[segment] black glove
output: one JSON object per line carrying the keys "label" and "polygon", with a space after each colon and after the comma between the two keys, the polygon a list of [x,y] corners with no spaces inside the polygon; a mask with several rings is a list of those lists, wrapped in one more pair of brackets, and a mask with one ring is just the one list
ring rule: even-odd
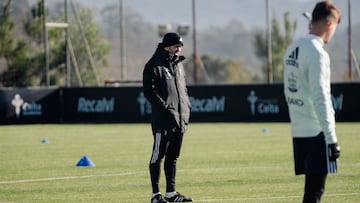
{"label": "black glove", "polygon": [[329,158],[332,162],[333,161],[340,157],[340,145],[339,147],[338,143],[333,143],[335,144],[330,144],[328,145],[329,151]]}

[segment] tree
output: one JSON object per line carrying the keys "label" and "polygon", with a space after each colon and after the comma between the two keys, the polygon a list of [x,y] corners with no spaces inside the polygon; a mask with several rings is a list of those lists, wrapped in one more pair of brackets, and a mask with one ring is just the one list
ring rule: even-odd
{"label": "tree", "polygon": [[[124,47],[126,63],[124,64],[126,69],[125,80],[131,80],[138,81],[142,80],[142,73],[144,65],[147,61],[150,54],[154,52],[157,45],[156,42],[161,40],[158,34],[157,26],[155,26],[149,22],[142,16],[129,7],[124,8],[122,15],[124,18],[124,45],[120,39],[120,26],[119,5],[115,3],[105,6],[101,11],[101,23],[104,33],[111,42],[112,48],[112,60],[117,62],[117,65],[120,65],[122,60],[120,50]],[[116,67],[111,71],[110,80],[118,80],[122,74],[120,69]]]}
{"label": "tree", "polygon": [[[1,83],[5,86],[37,86],[45,84],[45,76],[44,72],[45,62],[45,56],[43,34],[44,14],[48,20],[50,18],[48,9],[44,9],[44,0],[39,0],[36,5],[31,8],[31,16],[21,20],[17,19],[17,23],[21,23],[25,29],[25,33],[13,35],[14,22],[10,19],[11,7],[11,0],[9,0],[3,7],[4,12],[0,20],[0,57],[5,59],[7,66],[1,74]],[[66,76],[66,41],[63,28],[55,28],[53,29],[48,29],[49,61],[50,85],[54,85],[58,86],[64,84]],[[91,49],[93,58],[95,62],[102,67],[107,64],[107,56],[110,50],[110,44],[101,37],[98,25],[93,22],[93,17],[90,10],[82,9],[79,13],[79,17],[84,29],[86,39]],[[74,43],[73,44],[74,52],[78,63],[83,84],[86,85],[96,85],[94,77],[89,70],[88,56],[86,54],[82,36],[78,35],[79,31],[75,26],[70,26],[69,31],[70,37]],[[54,22],[64,22],[64,15],[50,16]],[[73,84],[77,84],[75,80],[73,80]],[[63,6],[58,3],[58,7]],[[75,22],[70,25],[76,25]],[[23,40],[16,40],[19,38]]]}
{"label": "tree", "polygon": [[[222,57],[209,54],[205,54],[201,56],[200,64],[198,66],[198,83],[219,84],[227,84],[246,83],[251,81],[252,77],[250,71],[242,64],[241,60],[231,59],[226,59]],[[193,62],[192,58],[188,60],[184,64],[187,74],[187,81],[193,82],[193,77],[190,73],[194,71],[191,70]]]}
{"label": "tree", "polygon": [[[297,21],[291,22],[289,18],[289,12],[284,12],[284,27],[285,33],[283,34],[281,30],[280,25],[277,19],[275,18],[272,19],[272,32],[271,30],[272,40],[271,42],[272,56],[273,78],[274,82],[283,82],[283,56],[287,48],[293,40],[293,36],[295,32],[297,25]],[[265,35],[263,31],[256,31],[254,37],[254,45],[256,49],[256,53],[258,57],[262,59],[264,63],[263,70],[264,75],[267,75],[267,71],[268,71],[266,63],[267,59],[267,40]]]}
{"label": "tree", "polygon": [[[100,28],[98,24],[94,22],[94,18],[91,10],[82,7],[82,8],[77,9],[74,4],[73,8],[75,21],[77,26],[70,26],[70,37],[71,41],[79,68],[79,71],[83,81],[87,85],[96,85],[96,77],[101,77],[101,75],[95,75],[102,69],[107,66],[108,60],[107,56],[110,52],[110,44],[101,36],[101,32]],[[87,53],[87,48],[91,49],[91,57]],[[93,70],[89,68],[93,65],[96,66],[92,68],[99,68],[99,70]],[[92,59],[96,64],[90,64]],[[78,33],[84,33],[82,35]]]}
{"label": "tree", "polygon": [[4,58],[6,62],[6,65],[9,66],[11,62],[11,56],[14,49],[14,41],[11,36],[11,32],[14,26],[14,22],[10,20],[10,8],[11,0],[7,1],[9,2],[3,4],[3,10],[0,21],[0,40],[1,38],[0,45],[0,57]]}
{"label": "tree", "polygon": [[28,78],[26,72],[26,65],[28,62],[27,57],[28,49],[27,45],[24,40],[20,40],[16,41],[12,36],[12,31],[14,27],[14,22],[10,19],[11,7],[11,0],[10,0],[5,3],[2,6],[3,11],[0,17],[0,58],[4,58],[6,67],[3,67],[8,70],[1,74],[0,80],[4,86],[8,86],[12,85],[19,86],[25,86],[28,82]]}

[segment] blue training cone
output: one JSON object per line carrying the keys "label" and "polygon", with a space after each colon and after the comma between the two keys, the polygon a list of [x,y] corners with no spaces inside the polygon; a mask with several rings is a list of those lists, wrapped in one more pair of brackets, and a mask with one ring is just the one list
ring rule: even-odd
{"label": "blue training cone", "polygon": [[81,167],[79,166],[84,167],[94,167],[95,165],[91,159],[86,156],[83,156],[76,165],[76,166]]}
{"label": "blue training cone", "polygon": [[41,143],[46,144],[50,143],[49,142],[49,140],[48,139],[45,139],[41,140]]}

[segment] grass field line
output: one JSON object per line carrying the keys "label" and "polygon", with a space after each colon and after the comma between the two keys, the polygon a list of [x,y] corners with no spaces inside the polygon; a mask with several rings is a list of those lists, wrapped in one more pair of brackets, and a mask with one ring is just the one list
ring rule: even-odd
{"label": "grass field line", "polygon": [[86,178],[103,177],[125,176],[140,174],[144,173],[144,171],[139,171],[141,172],[128,172],[113,174],[102,174],[92,175],[74,176],[55,177],[42,178],[34,179],[12,180],[6,181],[0,181],[0,184],[11,184],[22,183],[41,182],[50,181],[63,180],[82,179]]}
{"label": "grass field line", "polygon": [[[96,174],[92,175],[76,176],[53,177],[42,178],[32,179],[12,180],[4,181],[0,181],[0,185],[3,184],[12,184],[21,183],[42,182],[50,181],[63,180],[83,179],[88,178],[105,177],[126,176],[142,174],[144,174],[148,172],[146,171],[138,171],[134,172],[126,172],[122,173],[106,174]],[[179,169],[176,171],[181,172],[189,172],[194,171],[192,172],[199,171],[213,171],[236,170],[262,168],[260,169],[273,168],[275,167],[263,166],[255,166],[253,167],[225,168],[226,167],[212,168],[199,168]]]}
{"label": "grass field line", "polygon": [[[9,184],[23,183],[40,182],[63,180],[84,179],[87,178],[106,177],[125,176],[144,174],[148,172],[146,171],[131,171],[133,172],[128,172],[109,174],[97,174],[91,175],[75,176],[53,177],[42,178],[32,179],[12,180],[4,181],[0,181],[0,185]],[[250,166],[245,167],[228,167],[230,168],[225,167],[203,168],[195,168],[179,169],[176,171],[181,172],[194,172],[211,171],[222,171],[227,170],[225,171],[240,170],[264,169],[275,168],[280,168],[282,167],[266,166]],[[359,193],[354,193],[357,194]]]}
{"label": "grass field line", "polygon": [[[226,202],[230,201],[230,202],[234,201],[234,202],[238,201],[242,201],[259,200],[267,200],[286,199],[298,199],[304,197],[302,196],[274,196],[272,197],[252,197],[236,198],[232,198],[214,199],[194,199],[194,201],[199,202],[221,202],[226,201]],[[344,196],[356,196],[360,195],[360,193],[344,193],[326,194],[326,192],[323,196],[331,197]]]}

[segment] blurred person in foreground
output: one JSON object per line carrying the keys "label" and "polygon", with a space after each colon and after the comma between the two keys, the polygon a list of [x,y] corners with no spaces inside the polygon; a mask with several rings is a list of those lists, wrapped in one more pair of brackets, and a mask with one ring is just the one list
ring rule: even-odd
{"label": "blurred person in foreground", "polygon": [[312,13],[310,33],[294,42],[289,46],[284,56],[284,91],[288,106],[291,123],[291,131],[293,139],[293,147],[295,171],[295,175],[305,174],[305,181],[303,203],[319,203],[325,189],[325,184],[328,173],[337,173],[338,159],[340,155],[340,150],[335,129],[335,115],[331,100],[330,69],[330,59],[328,54],[323,47],[333,37],[341,18],[341,14],[334,4],[329,1],[322,1],[317,3]]}
{"label": "blurred person in foreground", "polygon": [[[153,149],[149,165],[152,188],[152,192],[151,203],[182,202],[191,202],[192,199],[183,195],[176,191],[175,186],[177,159],[179,157],[184,134],[188,126],[190,114],[190,104],[186,86],[184,69],[181,63],[185,58],[180,53],[184,44],[180,35],[176,33],[166,33],[161,43],[159,43],[155,52],[145,66],[143,74],[143,86],[144,94],[151,104],[152,110],[151,123],[152,129],[152,133],[154,137]],[[164,197],[161,193],[159,185],[161,170],[161,162],[165,156],[164,169],[166,180],[166,193]]]}

